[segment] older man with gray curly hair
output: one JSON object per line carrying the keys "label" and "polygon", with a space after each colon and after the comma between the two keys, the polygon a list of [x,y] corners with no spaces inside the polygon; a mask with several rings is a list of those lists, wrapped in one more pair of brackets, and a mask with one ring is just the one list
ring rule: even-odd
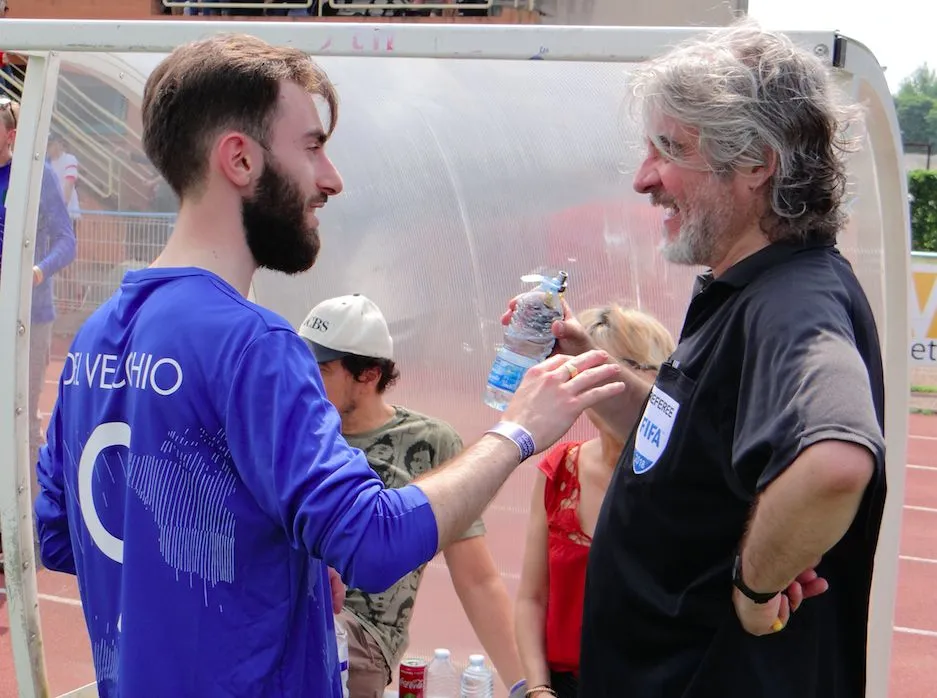
{"label": "older man with gray curly hair", "polygon": [[[698,279],[677,348],[652,385],[622,367],[629,390],[596,408],[628,440],[599,515],[589,562],[583,624],[580,695],[595,698],[629,696],[661,698],[859,698],[865,694],[868,609],[873,563],[885,496],[882,359],[874,317],[856,275],[835,246],[845,221],[846,154],[856,147],[857,109],[840,105],[827,66],[788,39],[744,21],[678,47],[635,71],[634,86],[646,131],[647,152],[633,185],[663,211],[663,255],[673,263],[709,267]],[[555,326],[560,352],[576,354],[589,346],[582,329],[569,317]]]}

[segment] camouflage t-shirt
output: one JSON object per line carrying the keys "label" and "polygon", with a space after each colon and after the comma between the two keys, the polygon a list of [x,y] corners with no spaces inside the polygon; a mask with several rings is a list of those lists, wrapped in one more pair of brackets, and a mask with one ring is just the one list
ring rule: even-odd
{"label": "camouflage t-shirt", "polygon": [[[408,484],[418,476],[446,462],[462,450],[463,444],[457,432],[446,423],[395,405],[396,414],[388,423],[373,431],[344,437],[350,445],[363,451],[372,467],[388,488],[399,488]],[[371,594],[349,588],[346,593],[345,609],[352,613],[379,644],[389,669],[393,671],[409,645],[409,627],[418,588],[425,565],[400,579],[393,587],[381,593]],[[477,520],[464,535],[463,539],[482,535],[486,532],[482,520]]]}

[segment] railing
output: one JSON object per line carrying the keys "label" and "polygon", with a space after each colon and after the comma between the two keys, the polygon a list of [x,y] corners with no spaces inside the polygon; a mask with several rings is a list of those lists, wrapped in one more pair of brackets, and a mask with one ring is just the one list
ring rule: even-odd
{"label": "railing", "polygon": [[[64,74],[59,74],[57,96],[52,118],[53,129],[61,133],[68,141],[72,152],[79,159],[80,187],[86,187],[102,198],[109,198],[116,194],[117,187],[116,168],[113,156],[100,143],[93,135],[88,135],[89,110],[99,112],[94,116],[107,118],[112,116],[92,101],[73,85]],[[87,113],[80,115],[79,109]],[[66,96],[66,101],[60,98]]]}
{"label": "railing", "polygon": [[286,11],[291,9],[308,10],[316,5],[317,0],[284,0],[273,3],[262,0],[253,1],[225,0],[162,0],[163,6],[167,8],[180,8],[206,11],[213,13],[232,10],[269,10],[274,8]]}
{"label": "railing", "polygon": [[[73,80],[75,74],[62,70],[58,80],[56,102],[52,115],[53,129],[62,134],[79,163],[79,198],[83,189],[89,191],[101,199],[113,201],[120,206],[124,197],[130,194],[132,198],[145,201],[150,197],[149,184],[155,174],[149,166],[141,163],[147,162],[141,146],[141,136],[126,123],[126,114],[115,114],[88,96]],[[26,71],[22,65],[10,65],[4,81],[0,81],[0,95],[17,99],[22,89]]]}
{"label": "railing", "polygon": [[407,2],[400,2],[373,0],[319,0],[319,15],[323,16],[324,8],[328,7],[336,13],[343,10],[355,12],[355,11],[386,10],[420,13],[439,10],[450,12],[469,10],[483,10],[487,12],[495,5],[493,0],[473,0],[457,3],[453,0],[443,0],[437,3],[430,0],[411,0]]}
{"label": "railing", "polygon": [[[24,69],[18,65],[8,63],[3,69],[3,75],[0,75],[0,97],[16,100],[18,101],[23,87]],[[7,60],[11,59],[13,55],[7,55]]]}
{"label": "railing", "polygon": [[57,276],[54,294],[56,306],[60,314],[78,313],[84,317],[111,296],[119,286],[126,271],[146,267],[158,256],[172,230],[176,216],[171,213],[147,213],[100,211],[82,211],[76,226],[78,248],[75,260]]}
{"label": "railing", "polygon": [[[97,165],[96,169],[86,168],[80,181],[88,183],[101,198],[120,197],[122,185],[142,197],[146,196],[145,181],[153,175],[144,167],[136,163],[134,159],[142,159],[141,135],[129,126],[124,115],[116,115],[90,98],[64,72],[59,75],[57,104],[53,112],[53,124],[76,148],[80,147],[82,159],[91,161]],[[102,174],[96,184],[87,176],[93,172]],[[88,128],[94,122],[100,123],[100,128]],[[62,100],[60,96],[68,96],[68,100]]]}
{"label": "railing", "polygon": [[490,13],[494,7],[512,6],[516,9],[522,5],[533,12],[537,4],[536,0],[265,0],[162,0],[162,5],[167,8],[182,8],[204,14],[219,14],[234,15],[250,10],[269,15],[302,14],[324,16],[329,15],[364,16],[376,11],[413,16],[434,12],[461,13],[468,11]]}

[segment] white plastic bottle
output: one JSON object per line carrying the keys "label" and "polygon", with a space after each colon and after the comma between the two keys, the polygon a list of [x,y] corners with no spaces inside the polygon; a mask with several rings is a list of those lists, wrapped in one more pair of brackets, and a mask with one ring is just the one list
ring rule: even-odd
{"label": "white plastic bottle", "polygon": [[348,640],[347,631],[337,615],[334,619],[338,656],[339,666],[341,674],[341,681],[343,698],[349,698],[348,680],[349,660]]}
{"label": "white plastic bottle", "polygon": [[458,698],[460,681],[459,673],[451,661],[449,649],[439,648],[434,651],[434,657],[427,667],[424,694],[424,698]]}
{"label": "white plastic bottle", "polygon": [[490,668],[486,665],[484,656],[480,654],[474,654],[469,657],[469,663],[462,675],[461,684],[460,698],[494,698],[494,676]]}
{"label": "white plastic bottle", "polygon": [[560,271],[556,277],[540,277],[540,286],[523,294],[518,299],[510,324],[505,328],[502,348],[498,351],[488,377],[484,400],[488,406],[501,411],[505,410],[528,369],[546,358],[552,351],[555,341],[552,331],[552,322],[563,318],[562,297],[566,289],[568,277],[566,272]]}

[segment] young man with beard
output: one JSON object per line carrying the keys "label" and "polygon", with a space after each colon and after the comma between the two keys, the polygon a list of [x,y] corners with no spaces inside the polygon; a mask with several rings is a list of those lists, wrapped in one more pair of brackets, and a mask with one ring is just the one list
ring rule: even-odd
{"label": "young man with beard", "polygon": [[[649,696],[656,698],[863,698],[866,684],[866,642],[872,568],[885,497],[882,359],[874,316],[857,278],[834,244],[845,220],[845,153],[855,146],[845,130],[855,110],[838,105],[827,66],[788,39],[743,22],[680,47],[636,70],[633,79],[647,129],[647,155],[635,175],[634,188],[665,210],[663,253],[670,262],[710,267],[698,280],[676,351],[651,386],[623,367],[624,395],[596,408],[628,440],[599,515],[588,567],[581,651],[581,695],[590,697]],[[560,351],[573,354],[590,346],[582,328],[569,318],[555,326]]]}
{"label": "young man with beard", "polygon": [[[327,397],[341,416],[342,433],[348,444],[366,453],[369,464],[387,487],[400,488],[460,454],[463,446],[460,436],[448,423],[387,402],[384,394],[401,377],[394,360],[394,343],[382,312],[374,302],[361,294],[326,299],[311,310],[299,328],[319,366]],[[376,594],[356,589],[347,590],[342,617],[349,635],[349,690],[352,698],[381,698],[409,644],[409,628],[424,567],[405,575],[387,590]],[[506,686],[522,694],[517,685],[523,673],[512,629],[513,610],[510,598],[485,541],[485,524],[479,519],[442,552],[456,592],[479,639]]]}
{"label": "young man with beard", "polygon": [[[127,273],[118,291],[85,322],[72,343],[39,465],[41,492],[36,505],[42,556],[48,568],[78,575],[100,696],[234,697],[341,696],[328,565],[352,587],[379,592],[450,545],[475,519],[524,457],[550,446],[586,407],[621,388],[600,352],[577,358],[558,357],[533,367],[500,425],[440,470],[400,489],[385,489],[363,455],[343,442],[339,415],[327,401],[313,356],[286,319],[245,299],[258,266],[293,274],[311,268],[319,248],[316,211],[342,190],[342,180],[323,148],[335,124],[337,97],[326,75],[298,49],[274,47],[250,36],[218,35],[177,48],[153,70],[145,86],[142,109],[144,149],[181,201],[176,226],[162,254],[150,268]],[[327,106],[330,126],[324,126],[315,99]]]}

